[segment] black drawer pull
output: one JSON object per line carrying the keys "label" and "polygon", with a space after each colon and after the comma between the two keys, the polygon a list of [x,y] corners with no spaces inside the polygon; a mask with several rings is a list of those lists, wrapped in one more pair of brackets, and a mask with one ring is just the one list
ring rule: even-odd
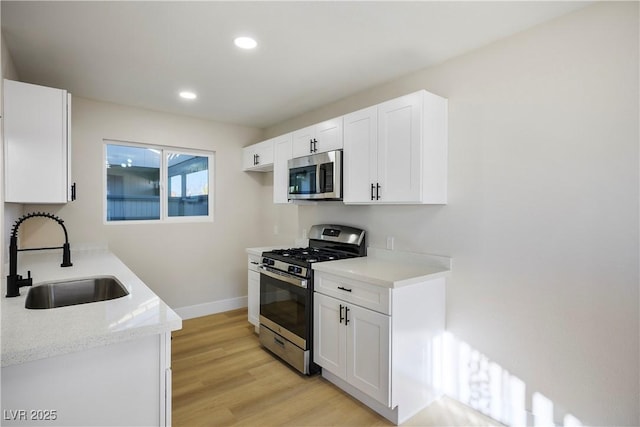
{"label": "black drawer pull", "polygon": [[339,286],[337,289],[348,292],[352,292],[352,289],[344,288],[346,287]]}

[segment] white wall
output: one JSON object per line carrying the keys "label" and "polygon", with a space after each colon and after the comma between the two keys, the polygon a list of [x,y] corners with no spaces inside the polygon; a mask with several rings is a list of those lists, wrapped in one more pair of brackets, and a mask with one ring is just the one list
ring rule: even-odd
{"label": "white wall", "polygon": [[[0,260],[4,260],[8,257],[9,232],[14,222],[22,214],[22,205],[16,204],[6,204],[4,209],[0,209],[0,224],[4,224],[0,234],[0,242],[3,242],[0,252]],[[12,57],[5,44],[1,34],[0,35],[0,45],[1,53],[0,57],[1,69],[1,79],[7,79],[18,80],[18,75]],[[0,141],[1,150],[0,151],[0,170],[4,170],[4,142],[3,125]],[[4,202],[4,173],[0,173],[0,192],[1,196],[0,201]],[[0,262],[0,277],[4,277],[4,261]],[[2,85],[0,85],[0,99],[2,99]],[[0,104],[0,109],[4,108],[1,102]],[[4,117],[3,111],[0,115]]]}
{"label": "white wall", "polygon": [[[78,200],[67,204],[47,206],[25,205],[24,212],[45,210],[60,216],[67,227],[72,248],[103,241],[155,292],[173,308],[178,308],[246,296],[246,246],[261,246],[266,239],[258,220],[261,204],[262,177],[242,172],[242,147],[258,141],[261,135],[260,130],[179,116],[73,97],[72,110],[73,149],[72,153],[73,179],[77,184]],[[215,206],[213,223],[148,224],[103,224],[103,141],[110,139],[215,151]],[[31,247],[57,243],[54,239],[61,239],[56,223],[34,219],[24,223],[20,230],[21,246]]]}
{"label": "white wall", "polygon": [[333,202],[314,206],[284,207],[298,211],[300,232],[315,223],[336,222],[365,227],[371,245],[384,247],[387,236],[395,236],[396,249],[453,256],[453,274],[447,285],[447,329],[457,338],[526,383],[526,408],[532,410],[532,394],[538,392],[553,402],[557,422],[568,412],[587,425],[639,425],[639,308],[638,239],[639,173],[638,2],[606,3],[592,6],[442,64],[348,98],[266,130],[270,137],[423,88],[449,98],[449,203],[445,206],[347,206]]}

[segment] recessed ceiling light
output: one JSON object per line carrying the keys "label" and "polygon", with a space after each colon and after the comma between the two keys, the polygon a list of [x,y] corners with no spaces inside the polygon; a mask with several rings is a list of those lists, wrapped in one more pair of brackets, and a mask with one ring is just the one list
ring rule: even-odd
{"label": "recessed ceiling light", "polygon": [[238,37],[234,40],[234,44],[238,47],[244,49],[251,49],[256,48],[257,44],[256,40],[250,37]]}
{"label": "recessed ceiling light", "polygon": [[179,93],[179,95],[180,97],[186,99],[196,99],[197,97],[197,95],[193,92],[187,91],[183,91]]}

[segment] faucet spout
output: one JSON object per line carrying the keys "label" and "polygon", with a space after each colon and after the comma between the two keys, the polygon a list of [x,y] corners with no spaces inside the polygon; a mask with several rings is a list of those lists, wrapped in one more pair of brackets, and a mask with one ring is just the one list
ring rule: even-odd
{"label": "faucet spout", "polygon": [[[31,272],[28,270],[27,278],[23,278],[21,275],[17,274],[17,260],[19,251],[26,251],[50,249],[63,249],[63,259],[60,267],[69,267],[73,265],[71,262],[70,247],[68,240],[68,234],[63,220],[56,216],[48,213],[38,212],[34,212],[23,216],[16,221],[13,227],[10,238],[9,255],[9,274],[7,277],[7,290],[6,297],[16,297],[20,295],[19,288],[25,286],[32,286]],[[17,238],[18,230],[21,224],[26,220],[34,217],[42,217],[51,219],[55,221],[62,227],[65,238],[64,244],[60,247],[49,248],[49,247],[38,248],[18,249]]]}

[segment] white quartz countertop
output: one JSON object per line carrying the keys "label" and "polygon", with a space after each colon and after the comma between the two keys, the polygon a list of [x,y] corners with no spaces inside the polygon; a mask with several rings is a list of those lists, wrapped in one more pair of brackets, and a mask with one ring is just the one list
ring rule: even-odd
{"label": "white quartz countertop", "polygon": [[312,264],[314,270],[356,280],[365,281],[372,284],[385,287],[395,288],[423,282],[429,280],[450,275],[451,271],[451,258],[441,256],[394,251],[368,247],[367,257],[362,257],[316,263]]}
{"label": "white quartz countertop", "polygon": [[47,309],[25,309],[25,301],[29,287],[20,288],[21,297],[6,298],[6,278],[3,278],[3,290],[1,300],[1,363],[3,367],[87,349],[181,329],[183,320],[152,291],[123,263],[115,255],[104,249],[72,251],[72,267],[61,268],[61,251],[30,253],[21,252],[19,256],[18,273],[26,277],[27,270],[31,271],[34,286],[44,283],[100,276],[114,276],[128,289],[129,295],[112,300]]}

